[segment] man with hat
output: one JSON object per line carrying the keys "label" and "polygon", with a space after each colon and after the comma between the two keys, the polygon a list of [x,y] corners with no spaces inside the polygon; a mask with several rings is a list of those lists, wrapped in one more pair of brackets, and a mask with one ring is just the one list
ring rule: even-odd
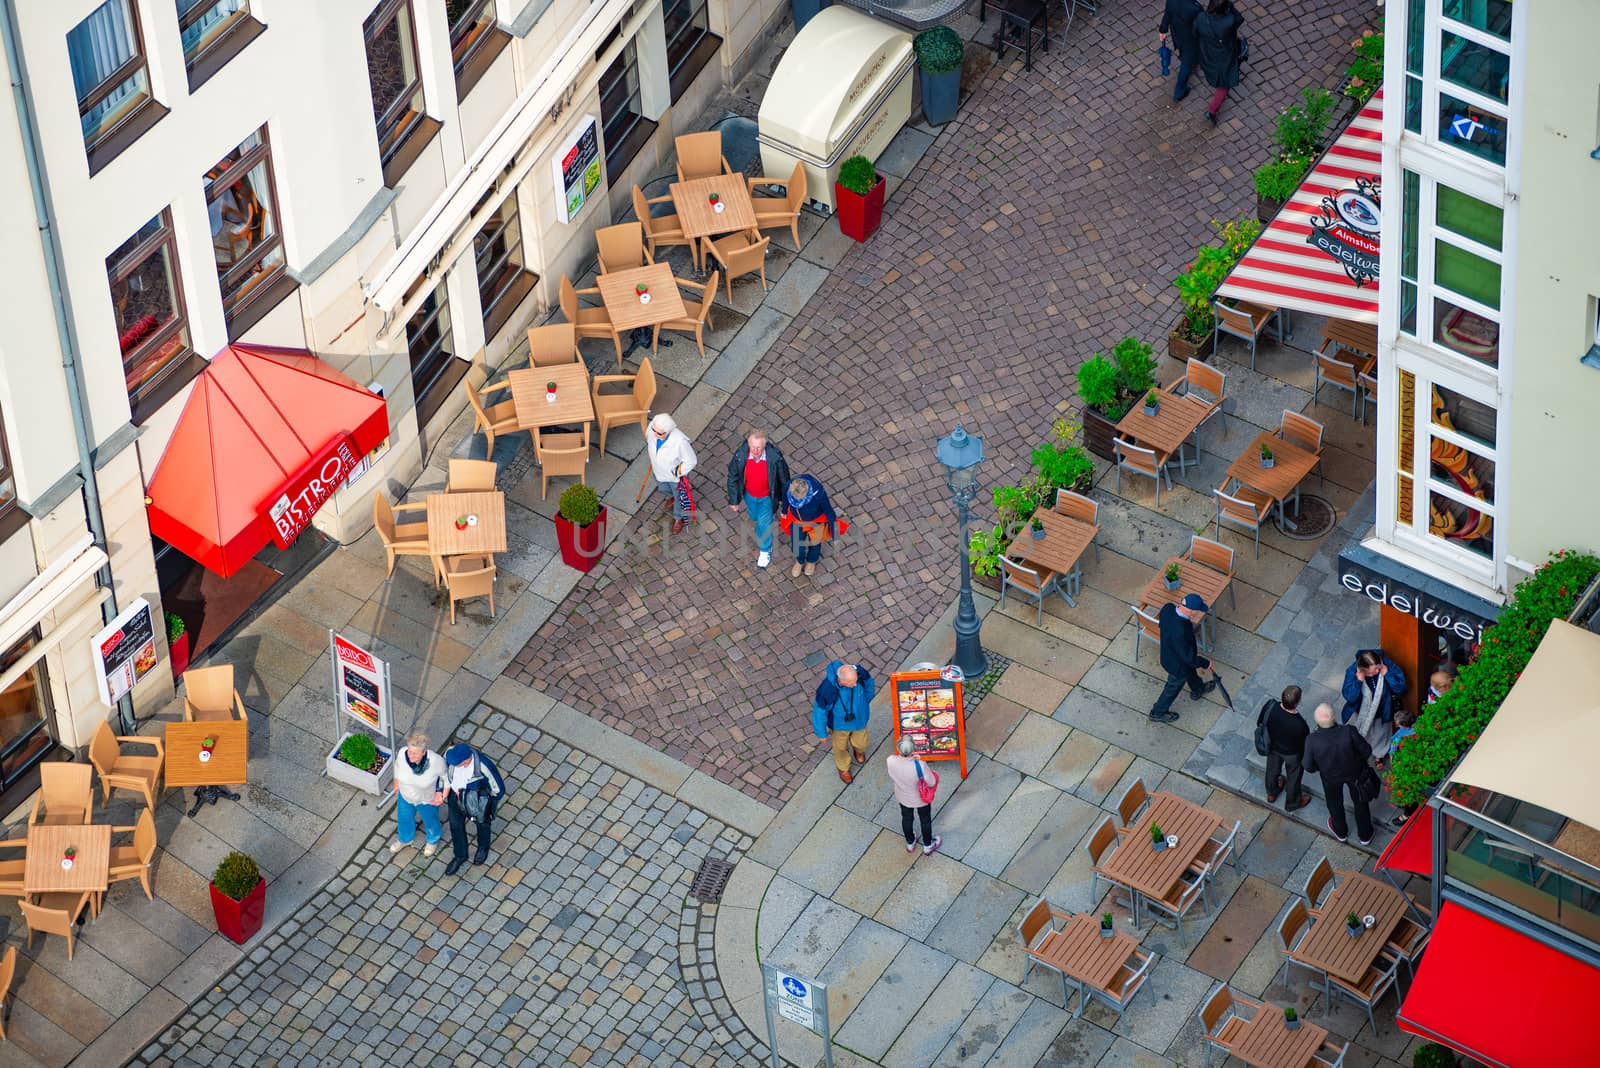
{"label": "man with hat", "polygon": [[1179,691],[1187,684],[1192,699],[1198,700],[1217,686],[1215,678],[1203,683],[1195,668],[1210,669],[1210,661],[1199,654],[1195,629],[1208,611],[1208,604],[1196,593],[1187,593],[1180,604],[1164,603],[1158,615],[1160,638],[1159,642],[1161,666],[1168,672],[1167,682],[1149,714],[1152,721],[1166,723],[1176,721],[1180,716],[1170,708]]}
{"label": "man with hat", "polygon": [[465,743],[457,743],[447,750],[445,756],[448,803],[448,819],[451,832],[453,857],[446,869],[445,875],[455,875],[467,861],[466,819],[470,816],[476,824],[476,850],[472,863],[477,866],[486,863],[490,849],[492,821],[498,799],[504,795],[505,789],[500,773],[488,757]]}

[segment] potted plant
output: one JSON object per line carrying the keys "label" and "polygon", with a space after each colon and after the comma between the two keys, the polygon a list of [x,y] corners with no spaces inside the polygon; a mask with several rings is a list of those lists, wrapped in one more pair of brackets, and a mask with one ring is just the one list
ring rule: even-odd
{"label": "potted plant", "polygon": [[1145,396],[1143,406],[1143,412],[1148,417],[1153,418],[1158,414],[1160,400],[1159,395],[1156,391],[1152,389]]}
{"label": "potted plant", "polygon": [[857,155],[843,161],[835,188],[836,207],[841,231],[858,242],[865,242],[881,225],[886,186],[884,178],[876,172],[873,163],[865,157]]}
{"label": "potted plant", "polygon": [[590,571],[603,555],[605,545],[607,513],[594,490],[583,484],[569,486],[560,496],[555,520],[561,557],[565,564],[582,572]]}
{"label": "potted plant", "polygon": [[791,11],[796,32],[800,31],[810,20],[824,8],[830,5],[830,0],[790,0],[791,6]]}
{"label": "potted plant", "polygon": [[1029,520],[1031,536],[1035,539],[1043,539],[1045,536],[1045,529],[1041,520],[1036,515]]}
{"label": "potted plant", "polygon": [[1301,91],[1301,102],[1289,105],[1277,117],[1271,139],[1279,157],[1285,159],[1294,158],[1313,159],[1320,155],[1326,146],[1325,139],[1336,105],[1336,99],[1328,89],[1307,87]]}
{"label": "potted plant", "polygon": [[1163,833],[1158,825],[1152,824],[1150,831],[1153,849],[1158,852],[1163,851],[1167,848],[1167,844],[1166,837]]}
{"label": "potted plant", "polygon": [[925,118],[930,125],[942,125],[954,119],[958,109],[963,59],[963,46],[960,36],[948,26],[940,25],[917,34],[913,41],[918,65],[922,104]]}
{"label": "potted plant", "polygon": [[1303,157],[1288,157],[1278,159],[1263,165],[1254,172],[1254,183],[1257,196],[1257,219],[1264,223],[1270,222],[1287,200],[1291,197],[1310,168],[1311,160]]}
{"label": "potted plant", "polygon": [[180,680],[190,661],[190,647],[189,636],[184,621],[174,613],[165,611],[165,620],[169,645],[169,653],[174,681]]}
{"label": "potted plant", "polygon": [[1262,443],[1260,447],[1260,466],[1264,469],[1269,469],[1273,467],[1275,463],[1274,456],[1271,449],[1266,443]]}
{"label": "potted plant", "polygon": [[1285,1007],[1284,1012],[1285,1029],[1293,1031],[1299,1029],[1300,1023],[1296,1010],[1291,1007]]}
{"label": "potted plant", "polygon": [[1176,562],[1167,564],[1163,573],[1165,587],[1169,590],[1176,590],[1180,588],[1181,582],[1181,566]]}
{"label": "potted plant", "polygon": [[1412,1068],[1455,1068],[1459,1063],[1459,1059],[1453,1050],[1437,1043],[1430,1042],[1419,1046],[1413,1053]]}
{"label": "potted plant", "polygon": [[265,882],[254,859],[246,854],[235,851],[228,853],[218,864],[210,884],[210,895],[219,931],[236,943],[243,944],[259,931],[263,923]]}
{"label": "potted plant", "polygon": [[1169,353],[1176,359],[1202,358],[1200,353],[1214,349],[1215,319],[1212,301],[1216,292],[1234,266],[1249,248],[1261,231],[1261,223],[1256,219],[1248,217],[1226,223],[1212,222],[1220,243],[1201,247],[1186,271],[1174,280],[1182,309],[1182,317],[1168,337]]}
{"label": "potted plant", "polygon": [[1114,932],[1114,921],[1113,914],[1108,912],[1102,914],[1100,922],[1100,938],[1109,938],[1113,936]]}
{"label": "potted plant", "polygon": [[376,796],[385,795],[393,784],[393,754],[379,745],[370,735],[358,729],[343,735],[325,758],[325,769],[327,776]]}
{"label": "potted plant", "polygon": [[1366,103],[1382,83],[1383,75],[1384,36],[1382,31],[1365,30],[1362,37],[1352,42],[1352,48],[1357,57],[1346,70],[1346,80],[1341,90],[1350,103],[1349,108],[1352,113]]}
{"label": "potted plant", "polygon": [[1140,396],[1151,390],[1154,384],[1155,364],[1152,347],[1130,336],[1116,342],[1110,357],[1097,353],[1080,365],[1076,373],[1077,393],[1085,404],[1083,426],[1084,439],[1089,453],[1110,461],[1115,462],[1112,440],[1118,435],[1116,425]]}
{"label": "potted plant", "polygon": [[1353,912],[1347,913],[1346,922],[1347,933],[1352,937],[1357,937],[1365,931],[1365,927],[1361,919]]}

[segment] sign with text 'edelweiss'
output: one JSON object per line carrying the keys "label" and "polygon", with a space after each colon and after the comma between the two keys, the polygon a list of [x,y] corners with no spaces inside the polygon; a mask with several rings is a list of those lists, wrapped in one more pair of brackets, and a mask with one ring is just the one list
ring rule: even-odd
{"label": "sign with text 'edelweiss'", "polygon": [[340,434],[330,442],[303,467],[291,477],[265,507],[272,522],[274,543],[281,549],[288,549],[320,508],[345,481],[360,461],[348,434]]}
{"label": "sign with text 'edelweiss'", "polygon": [[388,733],[389,725],[389,696],[384,663],[370,653],[336,634],[334,640],[337,699],[340,708],[358,722],[380,734]]}

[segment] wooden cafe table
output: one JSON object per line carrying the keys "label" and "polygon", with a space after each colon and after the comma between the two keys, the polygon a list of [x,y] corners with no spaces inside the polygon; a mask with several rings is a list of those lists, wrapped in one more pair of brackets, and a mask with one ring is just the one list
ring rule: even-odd
{"label": "wooden cafe table", "polygon": [[[507,545],[504,494],[499,491],[472,491],[429,494],[426,499],[426,509],[429,543],[434,555],[440,558],[459,555],[484,555],[507,552]],[[477,521],[459,530],[455,520],[462,516],[475,517]]]}
{"label": "wooden cafe table", "polygon": [[[1164,899],[1197,858],[1204,845],[1223,824],[1222,819],[1201,806],[1170,793],[1157,792],[1150,794],[1150,804],[1133,826],[1120,836],[1117,848],[1101,866],[1102,876],[1134,891],[1134,919],[1138,922],[1138,896]],[[1159,851],[1153,848],[1150,832],[1152,825],[1159,826],[1165,836],[1177,835],[1178,844]]]}
{"label": "wooden cafe table", "polygon": [[[595,282],[614,329],[619,333],[626,329],[634,332],[624,358],[643,345],[649,328],[665,322],[689,317],[669,264],[663,262],[597,275]],[[641,283],[647,285],[650,303],[641,303],[636,287]],[[663,345],[670,347],[670,340]]]}
{"label": "wooden cafe table", "polygon": [[[1407,909],[1406,899],[1398,889],[1379,879],[1361,873],[1348,873],[1327,899],[1310,931],[1292,953],[1291,958],[1351,984],[1359,984],[1391,936]],[[1351,912],[1358,917],[1373,916],[1376,924],[1359,936],[1353,937],[1346,932],[1346,918]]]}
{"label": "wooden cafe table", "polygon": [[[755,226],[755,212],[747,181],[742,173],[719,175],[671,184],[669,191],[683,232],[694,244],[697,267],[701,256],[699,245],[701,240],[722,234],[751,229]],[[724,206],[724,212],[717,213],[708,199],[715,192]]]}
{"label": "wooden cafe table", "polygon": [[1072,595],[1075,591],[1079,560],[1098,534],[1100,527],[1065,516],[1051,509],[1041,508],[1034,513],[1044,526],[1044,537],[1035,539],[1026,527],[1011,543],[1007,555],[1023,563],[1046,568],[1065,578],[1074,578],[1073,589],[1069,590],[1058,583],[1057,589],[1069,605],[1076,606]]}
{"label": "wooden cafe table", "polygon": [[1109,992],[1109,986],[1122,966],[1139,946],[1139,940],[1126,932],[1119,931],[1109,938],[1101,938],[1098,918],[1090,914],[1072,914],[1067,919],[1067,923],[1050,942],[1045,953],[1035,959],[1059,971],[1078,987],[1078,1004],[1073,1016],[1081,1016],[1087,995],[1085,986],[1103,992]]}
{"label": "wooden cafe table", "polygon": [[[1292,495],[1298,500],[1298,487],[1318,462],[1319,456],[1285,440],[1272,432],[1263,430],[1227,468],[1227,476],[1272,498],[1277,508],[1279,523],[1285,530],[1293,530],[1297,527],[1284,513],[1284,501]],[[1273,452],[1274,464],[1271,468],[1262,468],[1260,461],[1260,449],[1264,443]]]}
{"label": "wooden cafe table", "polygon": [[[223,788],[229,785],[247,784],[249,722],[235,719],[210,721],[174,721],[165,723],[165,782],[170,787],[196,787],[196,799],[188,815],[195,816],[204,803],[214,804],[221,796],[237,802],[239,795]],[[202,740],[214,737],[217,743],[208,762],[199,760]]]}
{"label": "wooden cafe table", "polygon": [[1281,1007],[1264,1002],[1252,1018],[1242,1023],[1227,1053],[1257,1068],[1308,1068],[1314,1054],[1330,1036],[1327,1030],[1302,1020],[1298,1028],[1292,1031],[1286,1027]]}
{"label": "wooden cafe table", "polygon": [[1136,400],[1134,406],[1117,424],[1118,435],[1126,439],[1131,439],[1143,447],[1154,449],[1160,460],[1176,455],[1181,470],[1187,465],[1181,454],[1182,446],[1195,431],[1220,405],[1222,401],[1208,402],[1197,397],[1172,393],[1164,390],[1160,392],[1160,402],[1155,417],[1144,415],[1142,398]]}
{"label": "wooden cafe table", "polygon": [[[1324,326],[1321,337],[1324,342],[1330,341],[1350,354],[1354,359],[1344,361],[1351,363],[1362,373],[1371,373],[1377,359],[1377,327],[1375,323],[1364,323],[1338,319],[1328,319]],[[1318,345],[1320,351],[1324,346]]]}
{"label": "wooden cafe table", "polygon": [[[1158,565],[1152,578],[1141,593],[1138,602],[1140,607],[1158,614],[1161,606],[1168,603],[1179,604],[1187,593],[1198,593],[1211,609],[1203,619],[1201,638],[1210,633],[1210,622],[1223,594],[1231,583],[1231,577],[1183,556],[1168,558],[1165,563]],[[1180,587],[1175,590],[1167,589],[1164,578],[1166,567],[1176,563],[1180,568]]]}
{"label": "wooden cafe table", "polygon": [[[23,883],[26,893],[81,892],[104,892],[108,886],[109,855],[112,829],[109,825],[70,825],[37,824],[29,826]],[[70,870],[63,868],[61,864],[65,850],[69,846],[76,849],[76,858]]]}
{"label": "wooden cafe table", "polygon": [[[581,362],[541,368],[525,368],[508,372],[507,382],[511,389],[518,430],[591,423],[595,417],[587,368]],[[547,384],[552,381],[557,382],[557,398],[553,403],[547,400]]]}

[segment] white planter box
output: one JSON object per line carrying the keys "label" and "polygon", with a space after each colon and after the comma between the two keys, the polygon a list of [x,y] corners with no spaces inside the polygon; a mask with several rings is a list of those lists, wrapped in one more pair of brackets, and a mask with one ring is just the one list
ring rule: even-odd
{"label": "white planter box", "polygon": [[325,774],[331,778],[376,796],[383,796],[390,792],[393,786],[394,754],[381,745],[376,748],[386,759],[381,771],[376,775],[358,770],[338,758],[338,753],[345,739],[355,732],[348,732],[336,742],[325,759]]}

